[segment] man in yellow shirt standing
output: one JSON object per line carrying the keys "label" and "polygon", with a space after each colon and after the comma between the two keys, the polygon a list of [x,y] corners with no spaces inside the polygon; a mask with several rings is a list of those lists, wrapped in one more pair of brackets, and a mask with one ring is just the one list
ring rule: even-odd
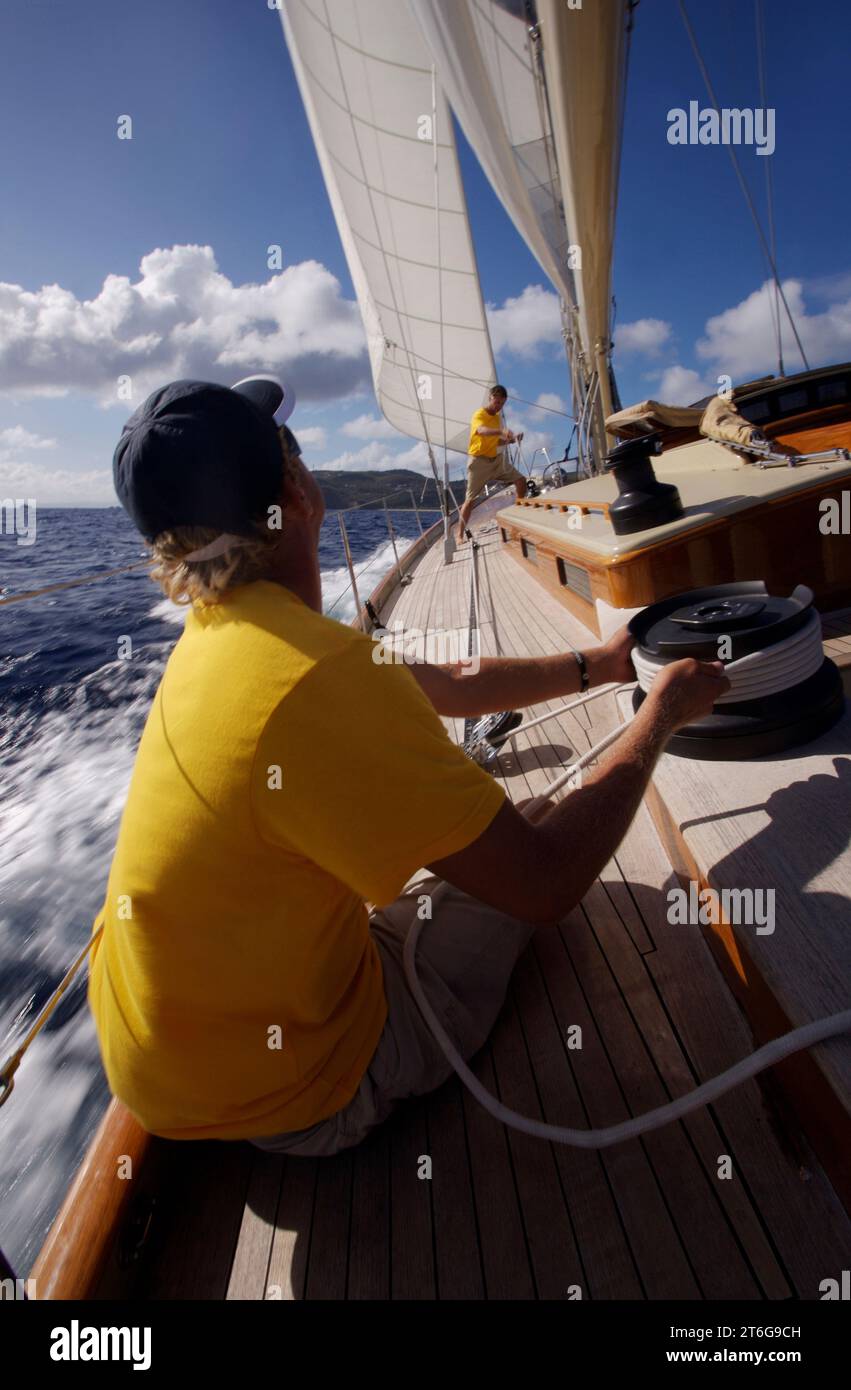
{"label": "man in yellow shirt standing", "polygon": [[322,1156],[356,1144],[404,1098],[433,1090],[451,1071],[408,986],[402,955],[411,922],[428,917],[417,954],[419,979],[443,1027],[465,1058],[482,1046],[502,1006],[511,972],[536,923],[553,923],[571,911],[614,852],[635,813],[657,754],[674,728],[706,713],[728,684],[708,664],[680,661],[663,671],[615,749],[570,797],[534,821],[517,811],[496,781],[450,740],[438,715],[461,717],[549,701],[632,674],[626,630],[603,647],[534,658],[484,659],[475,675],[455,666],[385,664],[368,635],[323,616],[319,556],[324,499],[280,413],[284,390],[274,381],[256,377],[232,387],[182,380],[156,390],[125,425],[112,465],[117,495],[153,551],[155,578],[169,598],[190,605],[185,627],[168,660],[139,745],[91,957],[89,996],[110,1089],[150,1132],[176,1139],[246,1139],[271,1151]]}
{"label": "man in yellow shirt standing", "polygon": [[464,542],[468,520],[476,498],[489,480],[515,484],[518,499],[526,495],[526,478],[507,461],[500,447],[508,443],[521,443],[524,433],[515,434],[504,428],[501,416],[507,397],[507,390],[497,383],[491,390],[487,405],[475,412],[471,420],[466,495],[459,513],[458,542]]}

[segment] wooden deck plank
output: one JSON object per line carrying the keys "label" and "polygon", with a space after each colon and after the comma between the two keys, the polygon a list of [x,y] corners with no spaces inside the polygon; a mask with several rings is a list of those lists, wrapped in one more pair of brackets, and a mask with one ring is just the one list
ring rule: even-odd
{"label": "wooden deck plank", "polygon": [[[659,1173],[678,1227],[691,1252],[694,1267],[707,1298],[750,1298],[758,1295],[758,1288],[727,1221],[724,1199],[737,1180],[719,1181],[716,1166],[725,1146],[705,1112],[701,1112],[692,1123],[667,1127],[657,1135],[648,1135],[644,1142],[652,1162],[671,1163],[666,1175]],[[615,1031],[616,1044],[633,1024],[635,1037],[625,1039],[638,1079],[626,1096],[634,1113],[641,1113],[694,1088],[693,1074],[683,1058],[644,961],[630,941],[610,903],[602,893],[585,900],[583,906],[595,939],[596,967],[602,981],[604,961],[611,975],[604,983],[619,990],[623,1003],[622,1028]],[[745,1225],[749,1211],[739,1209],[740,1225]],[[624,1078],[624,1071],[615,1058],[619,1077]]]}
{"label": "wooden deck plank", "polygon": [[390,1239],[391,1217],[390,1190],[390,1144],[387,1126],[382,1126],[353,1150],[352,1214],[349,1250],[348,1298],[355,1300],[385,1300],[390,1298]]}
{"label": "wooden deck plank", "polygon": [[[511,739],[506,747],[512,750],[500,753],[499,766],[506,790],[516,802],[519,798],[515,784],[521,776],[525,779],[521,795],[539,795],[558,774],[565,763],[571,761],[577,751],[584,751],[588,744],[582,728],[573,714],[568,713]],[[524,635],[510,606],[506,604],[503,611],[503,632],[511,650],[518,654],[527,654],[523,649]],[[523,713],[529,717],[535,717],[559,707],[566,702],[560,699],[541,703]]]}
{"label": "wooden deck plank", "polygon": [[[672,1124],[647,1134],[642,1140],[704,1297],[716,1299],[756,1297],[758,1290],[723,1215],[716,1194],[681,1124]],[[670,1100],[640,1033],[621,994],[609,961],[605,958],[586,918],[577,917],[562,933],[586,994],[631,1114],[640,1114]],[[670,1049],[671,1038],[665,1017],[658,1010],[653,1020],[658,1045],[662,1039]],[[651,991],[645,975],[642,991],[635,984],[630,1002],[634,1005],[641,992],[650,1003]],[[574,1061],[578,1070],[582,1063],[582,1053]]]}
{"label": "wooden deck plank", "polygon": [[256,1150],[237,1245],[226,1297],[232,1301],[264,1300],[267,1296],[268,1272],[284,1167],[283,1157]]}
{"label": "wooden deck plank", "polygon": [[[572,1297],[570,1290],[577,1287],[586,1295],[587,1283],[551,1146],[511,1128],[508,1138],[538,1298],[562,1300]],[[510,1108],[536,1119],[542,1118],[539,1099],[515,1000],[510,996],[499,1025],[492,1034],[491,1048],[499,1099]]]}
{"label": "wooden deck plank", "polygon": [[[639,1299],[644,1295],[620,1216],[599,1153],[553,1144],[553,1151],[577,1244],[581,1252],[590,1298]],[[548,1123],[580,1129],[589,1127],[566,1056],[565,1039],[550,1005],[537,956],[533,948],[521,959],[513,978],[514,995],[524,1027],[530,1059],[541,1099],[543,1116]]]}
{"label": "wooden deck plank", "polygon": [[353,1158],[349,1150],[319,1162],[305,1294],[306,1299],[343,1299],[347,1296],[349,1235],[351,1217]]}
{"label": "wooden deck plank", "polygon": [[391,1298],[403,1300],[435,1299],[437,1293],[434,1251],[431,1182],[418,1176],[422,1158],[430,1155],[427,1125],[427,1098],[407,1102],[390,1120],[392,1218],[391,1235]]}
{"label": "wooden deck plank", "polygon": [[317,1186],[319,1160],[306,1158],[285,1158],[274,1238],[272,1244],[267,1275],[270,1298],[283,1301],[297,1301],[303,1299],[306,1285],[311,1232]]}
{"label": "wooden deck plank", "polygon": [[[699,1298],[699,1290],[653,1170],[641,1142],[632,1141],[600,1152],[647,1298]],[[576,1064],[574,1052],[568,1057],[589,1128],[610,1125],[629,1117],[617,1079],[569,956],[557,930],[536,934],[535,951],[562,1030],[578,1025],[582,1035],[581,1066]]]}
{"label": "wooden deck plank", "polygon": [[[536,1297],[519,1200],[511,1164],[507,1131],[465,1089],[463,1095],[473,1186],[473,1194],[477,1212],[481,1255],[488,1299],[528,1300]],[[497,1093],[489,1043],[470,1064],[479,1081],[493,1094]]]}
{"label": "wooden deck plank", "polygon": [[141,1279],[140,1297],[155,1300],[225,1300],[242,1223],[254,1154],[250,1146],[242,1143],[224,1144],[199,1141],[176,1146],[170,1173],[171,1180],[157,1216],[155,1246]]}
{"label": "wooden deck plank", "polygon": [[430,1152],[432,1160],[432,1188],[438,1295],[441,1300],[481,1299],[486,1295],[480,1260],[478,1232],[465,1127],[465,1121],[460,1082],[454,1078],[428,1098],[428,1123]]}
{"label": "wooden deck plank", "polygon": [[[800,1137],[787,1135],[788,1119],[778,1115],[763,1078],[756,1078],[716,1101],[711,1107],[766,1232],[766,1251],[761,1252],[751,1237],[748,1246],[752,1262],[771,1297],[782,1297],[782,1291],[774,1292],[771,1272],[776,1252],[799,1297],[813,1298],[825,1268],[843,1268],[851,1253],[851,1223],[822,1169]],[[664,932],[650,925],[659,947],[647,962],[699,1083],[717,1075],[754,1049],[754,1037],[699,933],[685,928]],[[655,922],[672,874],[664,854],[648,854],[645,842],[636,842],[628,835],[617,855],[645,921]],[[647,809],[638,812],[648,834],[653,829]],[[706,1007],[695,1007],[698,995],[707,995]]]}

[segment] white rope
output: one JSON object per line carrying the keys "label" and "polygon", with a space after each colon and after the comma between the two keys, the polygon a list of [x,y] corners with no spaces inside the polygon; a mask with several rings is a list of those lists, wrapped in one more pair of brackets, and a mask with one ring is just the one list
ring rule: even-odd
{"label": "white rope", "polygon": [[510,737],[523,733],[547,721],[604,695],[612,693],[620,687],[612,683],[600,687],[567,703],[519,725],[512,730]]}
{"label": "white rope", "polygon": [[[681,1098],[638,1116],[608,1127],[586,1130],[556,1126],[521,1115],[505,1106],[480,1083],[457,1050],[432,1009],[416,973],[416,948],[424,922],[415,918],[404,944],[403,962],[410,989],[436,1041],[459,1078],[491,1116],[511,1128],[539,1138],[582,1149],[603,1149],[665,1126],[706,1105],[786,1057],[851,1030],[851,1009],[802,1026],[768,1043],[753,1054]],[[631,720],[610,731],[558,777],[524,809],[527,816],[544,806],[553,794],[576,778],[577,773],[625,733]],[[751,658],[765,658],[783,648],[789,651],[805,629],[765,652],[754,653],[726,667],[744,681],[751,679],[748,673],[761,664]],[[583,702],[582,698],[515,729],[512,736]],[[761,675],[776,678],[781,666],[767,662]],[[636,647],[631,656],[638,672],[641,656]],[[820,625],[816,619],[819,656],[823,659],[820,637]],[[798,645],[806,649],[808,640],[802,639]]]}
{"label": "white rope", "polygon": [[[724,674],[731,683],[731,689],[715,702],[720,705],[767,697],[797,685],[819,670],[824,660],[820,618],[813,609],[806,623],[789,637],[767,648],[753,652],[725,665]],[[636,646],[631,655],[641,689],[648,692],[660,671],[679,658],[647,655]]]}
{"label": "white rope", "polygon": [[532,1136],[583,1149],[602,1149],[637,1137],[644,1133],[660,1128],[708,1104],[750,1078],[794,1053],[851,1030],[851,1009],[796,1029],[766,1044],[755,1053],[683,1097],[641,1115],[608,1127],[586,1130],[556,1126],[524,1116],[506,1107],[483,1086],[471,1071],[436,1017],[416,974],[416,947],[424,922],[416,918],[405,941],[403,960],[409,985],[428,1025],[447,1059],[460,1079],[487,1111],[503,1124]]}

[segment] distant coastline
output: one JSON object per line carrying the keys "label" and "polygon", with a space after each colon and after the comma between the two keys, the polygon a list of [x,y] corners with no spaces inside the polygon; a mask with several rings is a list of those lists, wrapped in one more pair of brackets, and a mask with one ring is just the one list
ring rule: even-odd
{"label": "distant coastline", "polygon": [[[433,479],[412,470],[404,469],[349,471],[326,469],[311,470],[322,491],[328,510],[348,509],[356,505],[366,510],[383,508],[386,496],[390,510],[413,511],[415,507],[424,511],[440,510],[442,503]],[[66,504],[45,504],[44,510],[109,510],[120,509],[117,503],[107,504],[92,504],[76,507]],[[450,486],[459,501],[465,485],[463,478],[450,479]]]}
{"label": "distant coastline", "polygon": [[[356,505],[366,509],[383,508],[385,496],[391,510],[412,510],[416,508],[424,510],[441,510],[441,499],[433,479],[411,470],[399,469],[364,471],[351,471],[314,469],[312,474],[319,484],[329,510],[346,509]],[[464,486],[463,481],[450,479],[450,485],[457,496]]]}

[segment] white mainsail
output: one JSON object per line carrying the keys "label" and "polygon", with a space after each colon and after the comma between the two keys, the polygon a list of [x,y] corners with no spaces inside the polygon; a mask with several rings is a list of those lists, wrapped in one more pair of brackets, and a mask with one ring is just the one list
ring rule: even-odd
{"label": "white mainsail", "polygon": [[433,59],[404,0],[285,0],[281,13],[287,42],[365,325],[376,396],[386,418],[398,429],[429,444],[466,452],[470,418],[496,377],[449,109],[433,70]]}

